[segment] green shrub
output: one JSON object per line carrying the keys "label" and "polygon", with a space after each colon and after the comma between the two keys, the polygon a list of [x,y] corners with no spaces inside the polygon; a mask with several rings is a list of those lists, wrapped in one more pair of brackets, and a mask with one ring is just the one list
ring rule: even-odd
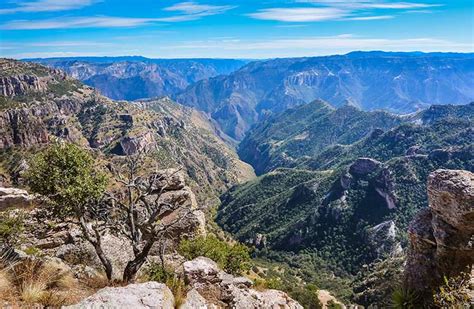
{"label": "green shrub", "polygon": [[405,287],[397,287],[399,288],[395,289],[392,295],[392,304],[393,308],[400,309],[413,309],[417,308],[417,305],[419,301],[419,297],[416,292],[412,290]]}
{"label": "green shrub", "polygon": [[469,303],[470,298],[467,292],[469,290],[470,278],[469,274],[463,273],[456,277],[450,278],[444,277],[444,284],[438,289],[437,293],[433,295],[433,299],[434,305],[438,308],[463,308],[465,304]]}
{"label": "green shrub", "polygon": [[49,147],[38,154],[32,159],[26,177],[27,182],[33,192],[49,197],[53,204],[57,214],[64,215],[68,215],[74,212],[81,212],[86,205],[100,198],[106,189],[107,181],[105,174],[96,170],[94,158],[85,150],[73,144],[63,143],[58,143]]}
{"label": "green shrub", "polygon": [[337,303],[333,300],[330,300],[327,304],[327,308],[330,309],[341,309],[344,307],[341,304]]}
{"label": "green shrub", "polygon": [[186,285],[183,279],[177,276],[172,270],[164,268],[158,263],[152,263],[149,268],[147,272],[147,280],[151,281],[155,281],[163,283],[171,290],[174,296],[175,300],[175,308],[179,308],[184,301],[186,292]]}
{"label": "green shrub", "polygon": [[241,244],[237,244],[231,245],[224,241],[219,240],[218,238],[212,235],[205,237],[199,237],[195,239],[181,241],[178,252],[188,259],[193,259],[202,256],[207,257],[215,261],[224,270],[232,274],[240,274],[244,271],[250,269],[250,258],[249,249],[245,246]]}
{"label": "green shrub", "polygon": [[0,241],[10,246],[14,245],[18,240],[18,236],[24,229],[24,220],[23,216],[18,214],[11,211],[0,213]]}

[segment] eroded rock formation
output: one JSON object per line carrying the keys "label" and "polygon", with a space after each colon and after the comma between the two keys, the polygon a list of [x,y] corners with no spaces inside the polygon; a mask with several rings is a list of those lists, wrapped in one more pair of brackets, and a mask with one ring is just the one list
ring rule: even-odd
{"label": "eroded rock formation", "polygon": [[432,293],[443,281],[444,277],[452,277],[464,272],[470,272],[474,259],[473,237],[474,231],[474,174],[468,171],[458,170],[438,170],[430,174],[428,181],[428,190],[429,208],[422,210],[409,226],[410,249],[405,270],[405,275],[408,287],[420,293],[425,302],[428,302]]}

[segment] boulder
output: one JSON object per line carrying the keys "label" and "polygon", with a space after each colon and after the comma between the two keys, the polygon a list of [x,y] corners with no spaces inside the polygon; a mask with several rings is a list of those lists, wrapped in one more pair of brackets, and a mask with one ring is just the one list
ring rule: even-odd
{"label": "boulder", "polygon": [[409,228],[410,248],[405,269],[405,275],[408,287],[420,293],[424,301],[429,303],[431,299],[431,291],[437,289],[443,282],[444,277],[453,277],[458,275],[462,272],[468,273],[474,262],[474,250],[472,242],[474,231],[474,174],[468,171],[458,170],[438,170],[430,174],[427,187],[428,193],[429,208],[421,211],[411,223]]}
{"label": "boulder", "polygon": [[250,308],[303,308],[301,305],[292,299],[284,292],[275,290],[270,290],[258,291],[251,288],[252,283],[249,279],[242,277],[235,277],[219,269],[218,265],[213,261],[204,257],[199,257],[191,261],[188,261],[183,264],[185,279],[194,290],[189,296],[191,299],[184,302],[188,305],[198,303],[200,308],[205,300],[205,308],[212,308],[219,307],[243,309]]}
{"label": "boulder", "polygon": [[26,191],[21,189],[15,188],[8,188],[0,187],[0,212],[12,208],[27,208],[31,206],[37,199],[35,195],[31,195]]}
{"label": "boulder", "polygon": [[174,297],[171,291],[165,284],[156,282],[145,282],[147,283],[133,284],[123,287],[107,287],[100,290],[91,296],[74,305],[63,307],[66,308],[75,309],[92,308],[103,309],[108,308],[112,309],[121,308],[146,309],[144,308],[163,309],[167,309],[174,308]]}
{"label": "boulder", "polygon": [[181,305],[180,309],[202,309],[217,309],[218,307],[214,305],[209,305],[204,297],[202,297],[196,289],[192,289],[187,293],[185,302]]}

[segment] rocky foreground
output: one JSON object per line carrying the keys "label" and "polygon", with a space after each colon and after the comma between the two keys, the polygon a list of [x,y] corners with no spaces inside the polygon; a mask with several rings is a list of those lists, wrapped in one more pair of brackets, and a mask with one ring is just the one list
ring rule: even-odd
{"label": "rocky foreground", "polygon": [[[189,282],[190,288],[180,308],[184,309],[207,308],[275,308],[302,309],[303,307],[283,292],[276,290],[267,290],[259,291],[252,288],[252,282],[244,277],[235,277],[219,269],[216,263],[206,257],[200,257],[190,261],[185,262],[181,269],[175,270],[183,273],[187,282]],[[173,308],[175,303],[174,296],[165,284],[154,282],[145,282],[147,283],[135,284],[116,288],[108,287],[101,290],[77,304],[66,308],[78,309],[85,308]]]}
{"label": "rocky foreground", "polygon": [[429,208],[422,210],[411,224],[409,228],[410,246],[405,272],[407,286],[418,293],[429,303],[432,291],[439,288],[444,282],[444,278],[450,278],[458,276],[462,273],[470,274],[474,263],[474,249],[473,245],[474,225],[474,174],[468,171],[456,170],[438,170],[428,176],[428,190]]}

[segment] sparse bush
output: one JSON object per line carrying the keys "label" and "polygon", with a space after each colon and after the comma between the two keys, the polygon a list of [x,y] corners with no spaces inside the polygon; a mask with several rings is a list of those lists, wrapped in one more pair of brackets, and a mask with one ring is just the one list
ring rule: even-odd
{"label": "sparse bush", "polygon": [[448,278],[444,276],[444,284],[438,289],[437,293],[433,295],[433,299],[434,305],[438,308],[464,308],[464,306],[470,302],[470,298],[467,292],[469,289],[470,276],[466,273],[462,273],[462,274],[456,277]]}
{"label": "sparse bush", "polygon": [[416,292],[412,290],[402,286],[397,288],[396,288],[392,294],[392,307],[396,309],[413,309],[417,308],[417,304],[419,300],[419,297]]}
{"label": "sparse bush", "polygon": [[180,244],[178,252],[188,259],[193,259],[202,256],[207,257],[215,261],[224,270],[232,274],[240,274],[244,271],[250,269],[250,258],[249,249],[245,246],[241,244],[236,244],[232,245],[224,241],[220,240],[215,235],[210,235],[206,237],[200,237],[190,240],[183,240]]}
{"label": "sparse bush", "polygon": [[9,246],[13,246],[18,240],[18,235],[20,235],[24,228],[23,219],[23,215],[9,211],[7,212],[0,212],[0,242],[2,242]]}
{"label": "sparse bush", "polygon": [[176,275],[173,271],[162,267],[161,265],[156,263],[152,263],[148,269],[147,276],[147,280],[151,281],[155,281],[165,283],[172,292],[174,296],[175,302],[175,308],[179,308],[184,301],[186,292],[186,286],[184,280]]}

